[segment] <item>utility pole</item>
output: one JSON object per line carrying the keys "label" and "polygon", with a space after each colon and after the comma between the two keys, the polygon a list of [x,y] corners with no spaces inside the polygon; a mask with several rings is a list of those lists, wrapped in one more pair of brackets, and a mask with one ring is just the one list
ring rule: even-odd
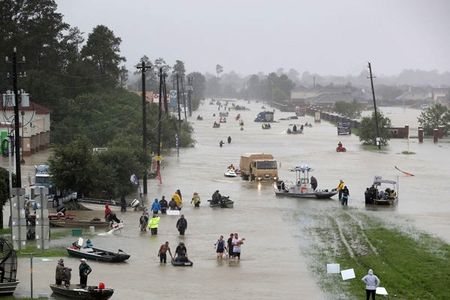
{"label": "utility pole", "polygon": [[162,127],[161,123],[162,115],[162,109],[163,101],[162,103],[163,91],[163,83],[164,79],[163,70],[162,66],[159,70],[159,97],[158,118],[158,134],[157,143],[158,141],[157,148],[157,176],[159,177],[160,183],[162,183],[161,178],[160,170],[161,150],[161,131]]}
{"label": "utility pole", "polygon": [[178,116],[178,123],[179,123],[178,127],[178,131],[180,131],[181,123],[181,114],[180,101],[180,97],[179,80],[179,75],[177,72],[176,77],[176,82],[177,98]]}
{"label": "utility pole", "polygon": [[144,163],[143,186],[143,194],[146,195],[147,193],[147,171],[148,167],[147,142],[147,114],[146,110],[147,106],[146,95],[146,88],[145,84],[146,78],[146,71],[147,69],[151,69],[151,66],[147,66],[144,61],[142,61],[140,67],[138,64],[137,69],[141,69],[142,75],[142,96],[143,118],[143,151]]}
{"label": "utility pole", "polygon": [[185,92],[184,77],[185,77],[184,74],[181,78],[181,86],[183,98],[184,110],[184,116],[186,122],[187,120],[187,109],[186,96]]}
{"label": "utility pole", "polygon": [[189,117],[193,116],[192,115],[192,100],[193,82],[193,78],[190,76],[188,76],[188,87],[187,85],[188,91],[188,101]]}
{"label": "utility pole", "polygon": [[374,110],[375,116],[376,134],[375,144],[378,146],[378,149],[381,149],[381,142],[380,138],[378,122],[378,118],[376,102],[374,87],[373,82],[373,77],[372,73],[371,64],[372,63],[368,62],[369,76],[371,83],[372,94],[373,98]]}
{"label": "utility pole", "polygon": [[167,95],[167,90],[166,79],[167,75],[165,72],[163,75],[163,85],[164,101],[164,107],[166,116],[170,115],[169,114],[168,102]]}
{"label": "utility pole", "polygon": [[[14,46],[12,57],[12,79],[13,83],[14,103],[14,143],[16,178],[16,183],[15,188],[22,188],[21,179],[21,166],[20,147],[21,143],[20,142],[21,136],[20,138],[19,106],[19,96],[17,84],[18,75],[25,76],[25,73],[18,74],[17,69],[17,50]],[[23,57],[21,62],[25,62],[25,57]],[[6,61],[8,62],[8,57],[6,57]]]}

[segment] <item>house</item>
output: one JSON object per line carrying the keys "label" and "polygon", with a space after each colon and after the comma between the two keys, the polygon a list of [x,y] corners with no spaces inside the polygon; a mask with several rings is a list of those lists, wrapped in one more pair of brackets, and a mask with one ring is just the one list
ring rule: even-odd
{"label": "house", "polygon": [[293,90],[291,94],[291,103],[294,105],[302,105],[306,104],[317,105],[334,105],[335,102],[351,102],[355,100],[361,102],[368,102],[369,96],[364,90],[353,87],[349,85],[335,85],[331,84],[326,86],[322,86],[318,85],[312,88],[300,86]]}
{"label": "house", "polygon": [[[50,111],[45,106],[29,101],[29,95],[21,93],[21,102],[19,106],[19,132],[21,139],[22,155],[27,156],[39,151],[48,147],[50,143]],[[3,94],[3,98],[0,104],[0,108],[3,112],[0,116],[0,129],[1,131],[14,134],[14,95],[10,93]]]}

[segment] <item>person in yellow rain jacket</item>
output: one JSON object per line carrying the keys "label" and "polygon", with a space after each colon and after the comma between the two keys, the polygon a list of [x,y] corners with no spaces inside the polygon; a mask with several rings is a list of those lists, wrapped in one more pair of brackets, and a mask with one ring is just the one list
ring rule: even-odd
{"label": "person in yellow rain jacket", "polygon": [[182,205],[182,199],[179,193],[175,192],[172,197],[172,198],[175,202],[177,206],[178,209],[181,209]]}
{"label": "person in yellow rain jacket", "polygon": [[338,193],[338,197],[340,202],[342,199],[343,190],[345,186],[345,185],[344,181],[341,179],[337,187]]}
{"label": "person in yellow rain jacket", "polygon": [[150,228],[151,234],[152,235],[157,235],[158,228],[160,220],[160,217],[158,215],[154,214],[152,218],[150,219],[148,224],[148,228]]}

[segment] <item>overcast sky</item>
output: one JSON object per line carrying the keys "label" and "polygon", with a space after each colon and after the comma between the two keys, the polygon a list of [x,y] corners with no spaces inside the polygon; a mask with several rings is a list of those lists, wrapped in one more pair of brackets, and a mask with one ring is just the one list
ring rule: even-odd
{"label": "overcast sky", "polygon": [[444,0],[283,0],[145,0],[56,0],[59,10],[70,25],[79,27],[87,36],[94,26],[101,24],[107,26],[122,39],[121,50],[127,61],[127,67],[131,68],[145,54],[152,59],[163,56],[170,65],[177,59],[183,60],[188,71],[215,72],[216,63],[223,65],[225,73],[233,69],[242,74],[273,71],[281,67],[286,69],[295,68],[301,73],[306,70],[324,75],[334,74],[338,75],[359,74],[370,59],[377,74],[394,75],[405,69],[414,69],[450,71],[450,1]]}

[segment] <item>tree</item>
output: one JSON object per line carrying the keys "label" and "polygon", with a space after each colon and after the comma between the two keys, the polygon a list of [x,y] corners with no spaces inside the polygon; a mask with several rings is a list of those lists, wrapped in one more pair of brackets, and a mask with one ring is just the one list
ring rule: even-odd
{"label": "tree", "polygon": [[223,66],[222,66],[219,64],[217,64],[216,67],[216,73],[218,78],[223,71]]}
{"label": "tree", "polygon": [[83,136],[79,136],[69,144],[65,145],[56,146],[53,155],[49,158],[50,172],[52,174],[53,180],[58,189],[66,191],[76,191],[81,195],[88,195],[90,191],[94,188],[94,177],[97,175],[95,171],[97,167],[94,165],[92,145],[87,138]]}
{"label": "tree", "polygon": [[134,187],[130,181],[130,176],[133,174],[139,174],[143,172],[143,170],[137,156],[130,150],[122,146],[123,147],[113,147],[103,152],[94,155],[94,159],[96,160],[97,170],[98,176],[94,177],[96,193],[100,196],[104,195],[108,197],[116,198],[128,194],[133,191]]}
{"label": "tree", "polygon": [[[376,136],[375,115],[374,111],[371,117],[364,117],[362,118],[359,130],[359,139],[364,143],[362,144],[371,145],[369,144],[376,145]],[[389,129],[391,126],[391,121],[388,117],[384,117],[382,113],[378,112],[378,122],[380,137],[380,145],[384,146],[387,145],[390,138],[390,133]]]}
{"label": "tree", "polygon": [[120,74],[120,69],[119,64],[126,59],[120,56],[120,48],[121,38],[115,36],[113,32],[107,27],[103,25],[97,25],[89,35],[86,45],[82,48],[81,53],[83,60],[90,64],[93,69],[98,80],[103,87],[114,87],[119,84]]}
{"label": "tree", "polygon": [[441,104],[437,103],[430,107],[424,111],[423,110],[418,118],[419,124],[423,127],[426,135],[432,135],[435,128],[442,126],[444,131],[444,134],[447,135],[450,127],[450,113],[449,109]]}
{"label": "tree", "polygon": [[173,68],[174,72],[178,74],[179,74],[180,78],[185,76],[185,69],[184,62],[179,60],[176,60],[176,62]]}
{"label": "tree", "polygon": [[334,108],[335,112],[352,119],[359,117],[360,117],[363,107],[363,105],[355,100],[352,101],[354,102],[349,103],[341,101],[336,102]]}
{"label": "tree", "polygon": [[193,72],[187,75],[192,79],[192,88],[193,86],[192,95],[192,101],[193,109],[196,110],[200,104],[200,100],[204,98],[205,96],[206,82],[206,78],[201,73],[197,72]]}
{"label": "tree", "polygon": [[[5,169],[0,167],[0,229],[3,229],[3,208],[5,204],[9,199],[9,194],[10,196],[9,189],[9,172]],[[13,185],[15,181],[15,174],[13,174]]]}

